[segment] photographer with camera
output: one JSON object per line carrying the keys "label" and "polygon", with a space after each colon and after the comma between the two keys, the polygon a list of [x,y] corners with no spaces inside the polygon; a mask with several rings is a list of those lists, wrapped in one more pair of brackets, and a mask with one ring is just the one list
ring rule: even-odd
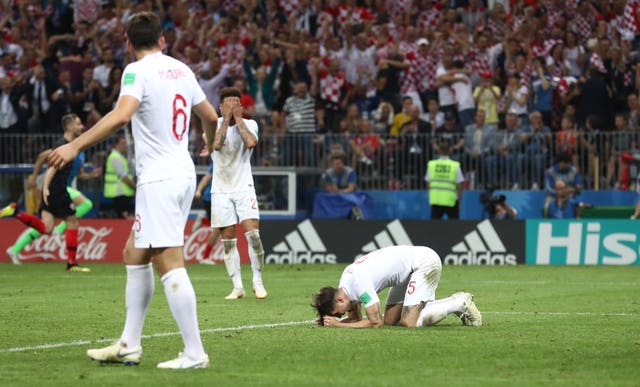
{"label": "photographer with camera", "polygon": [[493,195],[493,189],[489,189],[480,196],[480,200],[483,205],[483,218],[499,220],[509,220],[516,219],[517,215],[517,210],[509,205],[506,200],[506,195]]}

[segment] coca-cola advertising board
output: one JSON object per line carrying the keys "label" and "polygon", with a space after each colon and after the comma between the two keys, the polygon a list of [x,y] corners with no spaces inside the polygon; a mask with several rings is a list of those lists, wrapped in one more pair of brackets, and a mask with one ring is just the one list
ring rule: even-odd
{"label": "coca-cola advertising board", "polygon": [[[81,219],[79,228],[77,258],[79,262],[91,263],[100,262],[117,263],[122,261],[122,250],[129,235],[133,224],[133,220],[111,219]],[[189,221],[185,229],[185,239],[184,250],[186,263],[223,263],[223,248],[219,239],[215,245],[209,257],[204,257],[204,252],[211,230],[207,227],[203,227],[191,232],[193,222]],[[23,263],[48,261],[59,262],[66,262],[66,250],[64,243],[60,244],[52,235],[42,235],[24,248],[20,253],[19,258]],[[5,252],[27,228],[20,221],[13,219],[2,219],[0,223],[0,251]],[[237,226],[238,247],[242,263],[249,263],[246,238],[241,227]],[[0,262],[11,262],[7,254],[0,254]]]}

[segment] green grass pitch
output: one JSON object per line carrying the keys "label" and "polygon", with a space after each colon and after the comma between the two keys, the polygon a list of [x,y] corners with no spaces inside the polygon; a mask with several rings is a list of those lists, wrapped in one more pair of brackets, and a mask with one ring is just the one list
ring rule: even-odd
{"label": "green grass pitch", "polygon": [[[578,386],[638,386],[640,377],[640,267],[493,267],[445,266],[437,295],[440,299],[462,289],[473,293],[486,325],[480,328],[464,327],[452,316],[435,327],[416,329],[389,327],[376,330],[317,328],[312,326],[311,294],[321,286],[336,284],[344,265],[270,265],[264,270],[269,299],[223,300],[232,287],[223,265],[188,265],[188,269],[197,294],[199,318],[204,344],[212,362],[210,369],[177,371],[156,369],[156,363],[175,357],[181,349],[181,339],[167,306],[161,283],[156,280],[156,291],[145,323],[144,356],[140,366],[101,365],[86,358],[85,349],[103,346],[119,336],[124,322],[124,266],[113,264],[93,264],[91,273],[66,273],[62,264],[44,264],[0,265],[0,385],[7,386],[339,386],[538,386],[555,385]],[[245,286],[250,290],[250,267],[243,266]]]}

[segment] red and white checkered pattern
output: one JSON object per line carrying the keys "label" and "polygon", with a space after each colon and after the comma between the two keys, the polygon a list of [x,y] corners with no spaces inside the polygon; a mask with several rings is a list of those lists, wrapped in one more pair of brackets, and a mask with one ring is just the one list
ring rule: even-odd
{"label": "red and white checkered pattern", "polygon": [[292,14],[297,14],[297,13],[299,9],[299,0],[279,0],[279,5],[280,7],[288,18],[292,18]]}
{"label": "red and white checkered pattern", "polygon": [[220,56],[223,63],[227,63],[232,65],[231,73],[236,76],[242,76],[244,72],[242,65],[245,54],[245,47],[241,44],[234,44],[228,43],[219,48],[218,53]]}
{"label": "red and white checkered pattern", "polygon": [[520,83],[528,88],[532,87],[531,86],[531,81],[532,69],[530,65],[525,65],[519,72],[515,65],[516,64],[511,63],[508,67],[506,71],[507,75],[511,75],[517,72],[520,76]]}
{"label": "red and white checkered pattern", "polygon": [[574,77],[568,76],[570,77],[562,77],[558,83],[556,87],[559,96],[563,97],[567,95],[570,85],[577,82],[577,79]]}
{"label": "red and white checkered pattern", "polygon": [[640,0],[629,0],[625,6],[623,14],[623,23],[624,23],[622,28],[624,32],[623,38],[627,40],[633,40],[635,34],[640,28],[640,22],[638,18],[638,11],[640,7]]}
{"label": "red and white checkered pattern", "polygon": [[559,39],[547,39],[544,43],[543,56],[547,56],[551,55],[551,51],[554,45],[558,44],[559,43],[563,43],[563,41]]}
{"label": "red and white checkered pattern", "polygon": [[345,75],[341,73],[334,75],[332,75],[325,71],[320,71],[319,75],[320,97],[323,100],[338,104],[340,101],[343,95],[348,89],[348,84]]}
{"label": "red and white checkered pattern", "polygon": [[385,6],[389,13],[392,19],[394,19],[399,16],[406,14],[409,9],[413,4],[413,0],[385,0]]}
{"label": "red and white checkered pattern", "polygon": [[487,48],[481,51],[476,47],[472,47],[469,51],[469,57],[471,60],[471,69],[478,74],[485,72],[490,72],[491,70],[489,54]]}
{"label": "red and white checkered pattern", "polygon": [[407,95],[411,93],[416,93],[417,91],[415,77],[412,71],[411,66],[409,68],[401,72],[399,77],[400,77],[399,81],[400,83],[401,95]]}
{"label": "red and white checkered pattern", "polygon": [[417,52],[418,50],[418,46],[416,42],[414,41],[410,42],[403,40],[399,43],[398,47],[401,53]]}
{"label": "red and white checkered pattern", "polygon": [[573,20],[573,29],[577,36],[579,41],[584,44],[592,37],[593,33],[593,27],[595,24],[595,17],[592,15],[583,16],[581,15],[577,15]]}
{"label": "red and white checkered pattern", "polygon": [[353,25],[362,23],[367,20],[373,20],[374,16],[364,7],[358,6],[350,8],[345,5],[338,6],[338,12],[337,19],[339,28],[341,33],[343,33],[343,30],[346,23],[349,22]]}
{"label": "red and white checkered pattern", "polygon": [[487,26],[486,26],[491,32],[493,36],[504,36],[504,31],[505,33],[506,26],[504,22],[496,22],[496,21],[492,19],[488,19],[487,22]]}
{"label": "red and white checkered pattern", "polygon": [[438,60],[437,56],[431,55],[423,56],[418,53],[408,53],[406,57],[409,63],[412,74],[416,85],[416,89],[420,92],[422,92],[435,89],[436,75]]}
{"label": "red and white checkered pattern", "polygon": [[607,71],[601,58],[597,53],[593,52],[590,57],[589,60],[590,65],[591,65],[597,68],[599,72],[603,73],[603,74],[607,73]]}
{"label": "red and white checkered pattern", "polygon": [[440,5],[436,3],[432,8],[423,10],[418,14],[418,20],[417,24],[420,29],[433,28],[438,25],[441,18],[441,13],[439,8],[436,8]]}

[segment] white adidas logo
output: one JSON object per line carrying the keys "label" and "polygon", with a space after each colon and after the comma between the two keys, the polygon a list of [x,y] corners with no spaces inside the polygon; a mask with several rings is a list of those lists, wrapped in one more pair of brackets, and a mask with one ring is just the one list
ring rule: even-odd
{"label": "white adidas logo", "polygon": [[469,233],[464,237],[464,241],[459,242],[452,247],[451,253],[447,254],[443,260],[444,264],[492,265],[513,265],[517,264],[516,255],[508,253],[502,241],[489,220],[485,220],[476,225],[476,230]]}
{"label": "white adidas logo", "polygon": [[385,229],[374,236],[374,240],[362,246],[362,252],[366,253],[390,246],[403,245],[413,245],[413,243],[399,220],[395,220],[386,225]]}
{"label": "white adidas logo", "polygon": [[311,264],[320,263],[330,263],[334,264],[338,261],[336,255],[328,253],[325,246],[310,220],[306,220],[297,225],[296,229],[285,236],[285,240],[274,246],[272,253],[266,255],[264,263],[293,264],[307,263]]}

